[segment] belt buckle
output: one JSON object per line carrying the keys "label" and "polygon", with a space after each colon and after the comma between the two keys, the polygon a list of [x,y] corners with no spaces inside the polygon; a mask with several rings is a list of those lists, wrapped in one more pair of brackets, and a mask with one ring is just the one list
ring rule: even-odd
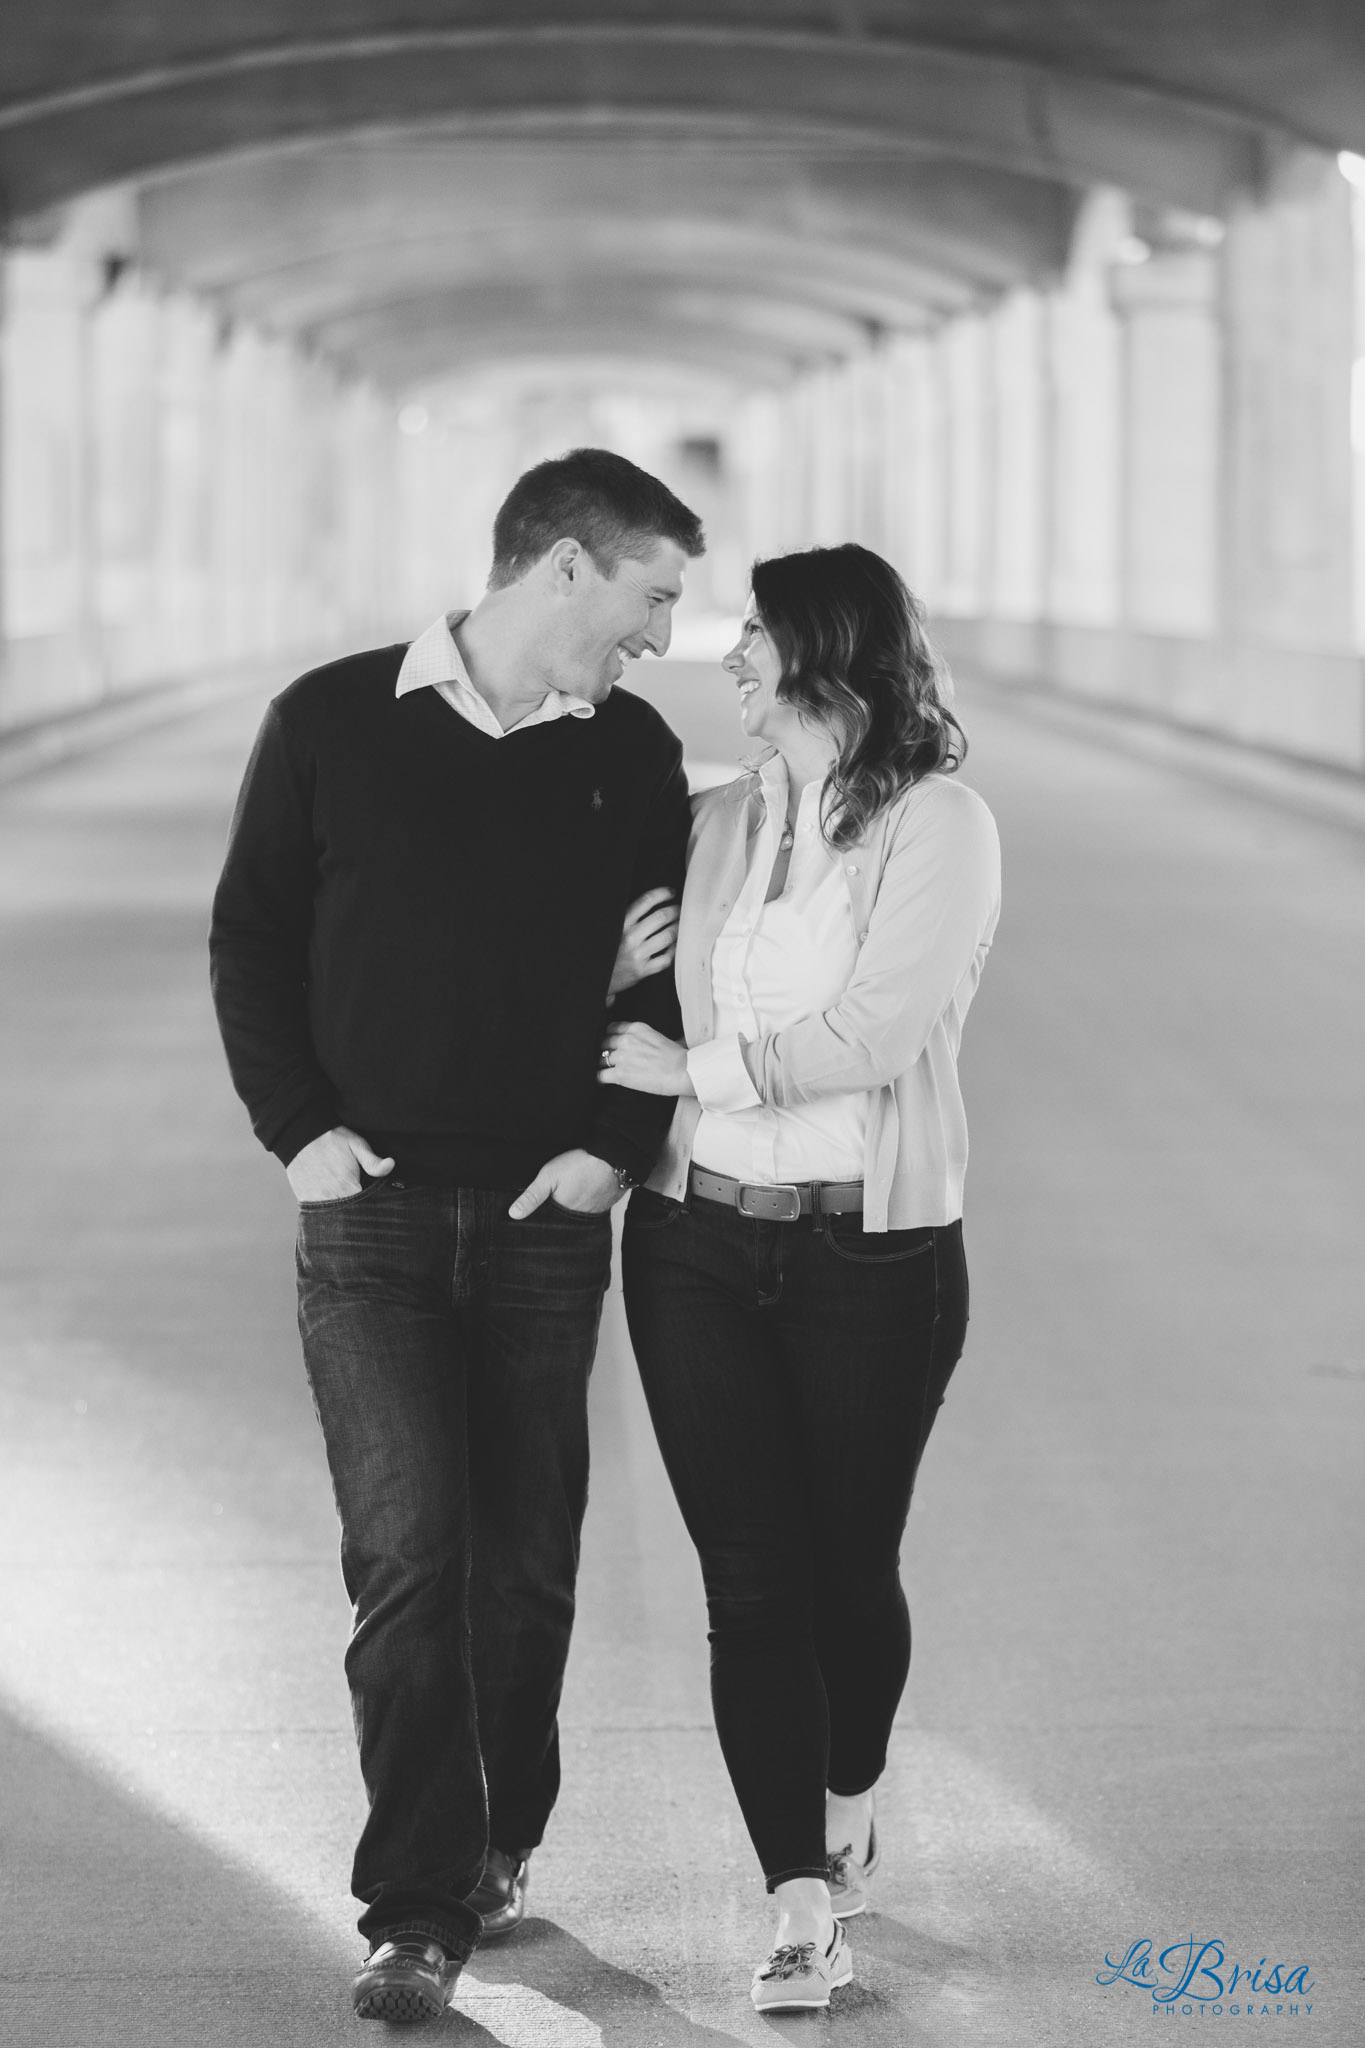
{"label": "belt buckle", "polygon": [[[736,1205],[739,1214],[752,1220],[798,1221],[801,1214],[801,1191],[797,1184],[765,1184],[740,1182],[738,1190]],[[746,1197],[753,1196],[766,1199],[784,1197],[787,1205],[778,1210],[756,1210],[746,1206]]]}

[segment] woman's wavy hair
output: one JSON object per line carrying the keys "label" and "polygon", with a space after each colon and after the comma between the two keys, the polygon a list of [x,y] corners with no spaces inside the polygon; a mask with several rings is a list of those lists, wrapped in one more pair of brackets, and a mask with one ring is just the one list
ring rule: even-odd
{"label": "woman's wavy hair", "polygon": [[821,806],[822,832],[832,848],[859,842],[877,816],[909,786],[931,771],[953,772],[967,756],[967,737],[948,706],[951,677],[926,636],[923,608],[897,572],[878,555],[854,542],[757,561],[751,574],[755,609],[782,663],[777,697],[795,706],[803,720],[828,726],[838,738],[838,754],[827,780]]}

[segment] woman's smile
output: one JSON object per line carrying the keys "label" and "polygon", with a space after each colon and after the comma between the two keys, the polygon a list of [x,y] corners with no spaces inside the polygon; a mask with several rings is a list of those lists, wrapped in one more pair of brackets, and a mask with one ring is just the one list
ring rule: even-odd
{"label": "woman's smile", "polygon": [[[750,701],[771,685],[774,698],[781,668],[780,659],[758,616],[752,613],[743,621],[739,640],[724,658],[722,665],[735,683],[740,700],[742,724],[747,732],[752,730],[749,721]],[[754,706],[755,713],[761,713],[763,706]]]}

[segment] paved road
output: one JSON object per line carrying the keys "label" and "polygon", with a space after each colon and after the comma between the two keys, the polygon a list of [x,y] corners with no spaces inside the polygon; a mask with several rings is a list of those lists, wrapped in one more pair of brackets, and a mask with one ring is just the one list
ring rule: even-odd
{"label": "paved road", "polygon": [[[858,1979],[826,2019],[759,2023],[744,1994],[769,1918],[710,1730],[698,1579],[651,1443],[614,1300],[595,1381],[595,1481],[566,1711],[566,1786],[521,1936],[478,1959],[437,2038],[518,2048],[679,2048],[825,2033],[862,2044],[1096,2044],[1151,2037],[1151,1997],[1095,1975],[1134,1942],[1222,1941],[1226,1965],[1306,1967],[1312,1990],[1250,2001],[1267,2038],[1355,2044],[1365,2035],[1361,1963],[1362,1156],[1363,841],[1347,832],[971,702],[972,777],[997,810],[1007,855],[1007,913],[968,1034],[973,1335],[925,1466],[906,1551],[917,1658],[882,1802],[887,1849],[879,1912],[855,1928]],[[204,982],[202,930],[228,808],[258,707],[242,699],[0,793],[0,1201],[0,1886],[0,2039],[21,2048],[324,2044],[358,2039],[345,1996],[356,1946],[344,1881],[360,1803],[339,1661],[346,1631],[330,1500],[292,1334],[288,1190],[252,1142],[223,1073]],[[706,674],[673,666],[652,681],[702,762],[734,756],[733,700]],[[1246,2029],[1246,1984],[1216,2001],[1205,1977],[1160,2025]]]}

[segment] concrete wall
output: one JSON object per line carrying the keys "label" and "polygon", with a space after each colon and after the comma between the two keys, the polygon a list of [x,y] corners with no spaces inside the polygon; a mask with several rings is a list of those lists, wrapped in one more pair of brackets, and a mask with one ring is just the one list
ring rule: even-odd
{"label": "concrete wall", "polygon": [[70,239],[50,247],[9,250],[0,266],[0,482],[0,728],[20,725],[158,681],[249,664],[293,665],[318,654],[409,633],[449,599],[452,561],[462,546],[450,448],[399,432],[392,401],[250,328],[222,329],[211,307],[157,289]]}
{"label": "concrete wall", "polygon": [[[751,505],[755,553],[853,535],[886,552],[930,606],[944,651],[1001,675],[1118,703],[1273,749],[1365,772],[1364,593],[1365,373],[1356,368],[1357,450],[1352,449],[1352,376],[1361,342],[1352,191],[1331,157],[1299,151],[1277,166],[1263,195],[1221,224],[1169,214],[1149,222],[1121,192],[1095,191],[1080,213],[1067,275],[1047,290],[1020,292],[917,337],[874,348],[867,361],[808,379],[768,406],[767,441],[786,448],[781,516],[759,492]],[[858,429],[860,395],[875,387],[877,432]]]}

